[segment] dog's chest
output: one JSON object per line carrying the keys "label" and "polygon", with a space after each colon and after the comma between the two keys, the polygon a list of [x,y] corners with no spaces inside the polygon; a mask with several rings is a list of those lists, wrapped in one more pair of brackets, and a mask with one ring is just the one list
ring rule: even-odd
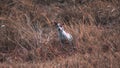
{"label": "dog's chest", "polygon": [[64,31],[60,32],[59,33],[59,38],[65,40],[65,39],[68,40],[70,38],[68,33],[67,33]]}

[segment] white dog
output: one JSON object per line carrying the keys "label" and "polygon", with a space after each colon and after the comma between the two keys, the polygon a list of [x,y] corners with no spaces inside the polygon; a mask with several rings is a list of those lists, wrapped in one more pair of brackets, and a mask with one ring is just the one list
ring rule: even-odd
{"label": "white dog", "polygon": [[72,41],[73,39],[72,35],[66,32],[60,23],[55,23],[56,27],[58,31],[58,35],[60,40],[63,46],[63,43],[66,41],[68,41],[69,44],[72,45]]}

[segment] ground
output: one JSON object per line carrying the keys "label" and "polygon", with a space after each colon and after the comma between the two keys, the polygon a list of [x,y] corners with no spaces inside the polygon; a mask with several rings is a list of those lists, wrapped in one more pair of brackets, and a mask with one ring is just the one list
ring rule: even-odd
{"label": "ground", "polygon": [[[120,1],[118,0],[65,0],[1,0],[0,3],[0,68],[27,68],[25,67],[32,68],[120,68],[120,5]],[[51,23],[55,21],[59,22],[64,25],[64,29],[72,35],[74,39],[73,41],[74,45],[72,46],[68,44],[67,44],[63,47],[61,47],[60,40],[59,42],[57,31],[53,23]],[[74,46],[75,48],[72,47]]]}

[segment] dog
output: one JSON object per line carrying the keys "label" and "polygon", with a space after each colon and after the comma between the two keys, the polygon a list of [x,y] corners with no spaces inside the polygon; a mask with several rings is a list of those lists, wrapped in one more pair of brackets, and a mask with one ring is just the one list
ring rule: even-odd
{"label": "dog", "polygon": [[62,45],[64,45],[65,42],[68,42],[71,46],[72,44],[73,38],[71,34],[65,31],[64,28],[60,23],[54,22],[54,23],[56,27],[58,32],[58,36]]}

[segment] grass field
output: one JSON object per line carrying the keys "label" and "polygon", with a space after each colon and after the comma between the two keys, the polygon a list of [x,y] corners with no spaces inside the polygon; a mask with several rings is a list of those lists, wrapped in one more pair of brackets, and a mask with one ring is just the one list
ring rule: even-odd
{"label": "grass field", "polygon": [[[54,68],[120,68],[120,1],[118,0],[0,0],[0,68]],[[64,29],[72,35],[74,39],[74,41],[73,41],[75,49],[67,43],[62,49],[60,42],[58,38],[57,31],[53,23],[51,23],[55,21],[60,22],[60,23],[64,23]]]}

